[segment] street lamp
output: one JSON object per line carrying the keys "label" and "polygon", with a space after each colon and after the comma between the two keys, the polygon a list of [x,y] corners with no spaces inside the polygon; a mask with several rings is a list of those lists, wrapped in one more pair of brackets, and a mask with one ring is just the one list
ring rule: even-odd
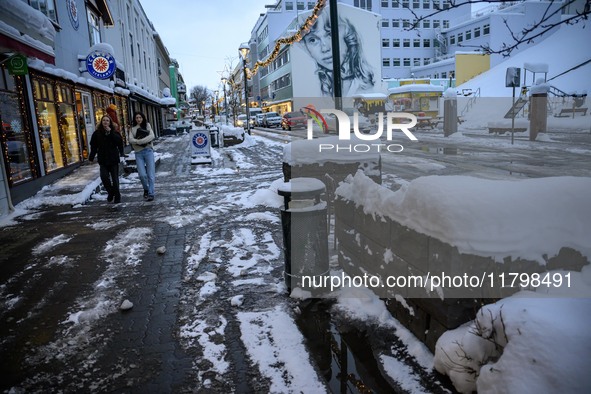
{"label": "street lamp", "polygon": [[225,88],[226,84],[228,81],[224,76],[221,80],[223,86],[224,100],[224,105],[225,115],[226,125],[228,125],[228,107],[226,94],[226,90]]}
{"label": "street lamp", "polygon": [[250,136],[251,133],[250,128],[250,118],[248,98],[247,75],[247,57],[250,50],[248,43],[242,43],[239,48],[239,52],[242,58],[243,62],[244,84],[245,101],[246,115],[247,132]]}
{"label": "street lamp", "polygon": [[215,122],[216,117],[219,116],[219,110],[218,99],[218,95],[219,91],[217,90],[214,91],[215,99],[215,105],[214,122]]}

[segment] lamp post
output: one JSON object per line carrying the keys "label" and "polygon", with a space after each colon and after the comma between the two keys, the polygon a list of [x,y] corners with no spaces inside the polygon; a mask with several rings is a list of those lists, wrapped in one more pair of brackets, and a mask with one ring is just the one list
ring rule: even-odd
{"label": "lamp post", "polygon": [[226,91],[225,87],[227,82],[227,80],[225,77],[221,79],[221,80],[223,88],[224,98],[224,105],[225,115],[226,125],[228,125],[228,107],[227,100]]}
{"label": "lamp post", "polygon": [[248,98],[247,75],[247,57],[250,50],[248,43],[242,43],[239,48],[239,52],[242,58],[243,62],[244,84],[245,104],[247,127],[247,132],[250,136],[251,133],[250,128],[250,118]]}
{"label": "lamp post", "polygon": [[217,90],[214,91],[215,99],[215,106],[214,119],[214,123],[217,116],[219,116],[219,112],[218,95],[219,91]]}

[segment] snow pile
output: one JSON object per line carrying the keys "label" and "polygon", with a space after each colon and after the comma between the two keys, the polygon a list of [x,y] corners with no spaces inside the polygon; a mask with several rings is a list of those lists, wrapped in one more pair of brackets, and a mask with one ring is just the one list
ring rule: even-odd
{"label": "snow pile", "polygon": [[427,176],[418,178],[394,192],[378,185],[358,170],[356,175],[338,187],[335,194],[364,207],[364,213],[390,218],[416,231],[438,239],[458,248],[460,252],[495,258],[499,261],[508,256],[536,261],[543,265],[548,257],[556,256],[562,247],[571,247],[591,259],[591,211],[588,207],[591,200],[591,177],[555,177],[515,180],[491,180],[465,176]]}
{"label": "snow pile", "polygon": [[[591,300],[583,298],[554,298],[550,295],[527,292],[520,292],[513,296],[483,307],[478,313],[475,320],[454,330],[445,332],[437,342],[434,364],[437,371],[449,375],[457,390],[463,393],[470,393],[476,390],[480,393],[587,393],[591,387],[591,331],[587,328],[591,314]],[[591,269],[585,269],[581,275],[587,286],[591,286]]]}

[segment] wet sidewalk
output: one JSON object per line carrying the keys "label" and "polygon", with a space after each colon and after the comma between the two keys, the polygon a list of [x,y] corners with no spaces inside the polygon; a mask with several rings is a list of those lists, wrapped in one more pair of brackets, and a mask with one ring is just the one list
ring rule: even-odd
{"label": "wet sidewalk", "polygon": [[[122,204],[107,203],[105,195],[92,194],[100,190],[99,165],[88,163],[17,207],[26,209],[30,212],[16,219],[17,224],[0,228],[0,295],[5,302],[0,314],[4,323],[0,328],[2,391],[15,387],[30,391],[101,391],[105,387],[115,391],[146,392],[177,392],[180,387],[191,388],[192,359],[180,346],[175,336],[187,228],[177,228],[157,219],[178,203],[173,188],[159,176],[156,202],[144,202],[137,174],[122,178]],[[170,171],[188,174],[191,168],[180,162],[167,161],[158,168],[159,173]],[[134,307],[128,312],[115,312],[124,299],[133,300]],[[166,150],[182,151],[186,142],[178,140],[168,143]],[[157,253],[156,248],[167,247],[164,254]]]}

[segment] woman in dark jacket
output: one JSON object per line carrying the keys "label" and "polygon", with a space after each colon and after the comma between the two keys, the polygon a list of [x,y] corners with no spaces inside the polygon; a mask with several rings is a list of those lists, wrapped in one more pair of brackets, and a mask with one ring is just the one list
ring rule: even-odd
{"label": "woman in dark jacket", "polygon": [[113,121],[107,114],[101,118],[101,122],[91,137],[90,145],[91,149],[89,159],[92,163],[96,155],[100,168],[100,175],[103,185],[108,193],[107,202],[120,203],[121,199],[119,184],[119,164],[124,155],[123,141],[120,133],[115,128]]}

